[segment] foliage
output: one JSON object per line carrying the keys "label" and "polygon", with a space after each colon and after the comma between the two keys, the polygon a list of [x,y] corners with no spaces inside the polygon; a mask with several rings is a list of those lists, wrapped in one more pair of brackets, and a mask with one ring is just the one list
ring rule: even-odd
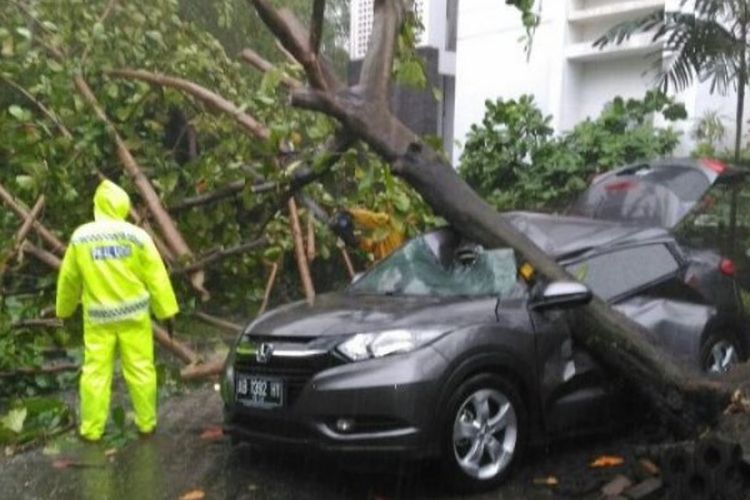
{"label": "foliage", "polygon": [[554,137],[550,116],[544,116],[536,106],[532,96],[523,96],[518,99],[487,101],[485,115],[481,124],[471,127],[461,160],[460,173],[474,189],[500,209],[559,209],[587,185],[590,176],[613,167],[642,159],[669,155],[678,144],[678,134],[670,128],[653,127],[651,118],[658,113],[670,121],[686,118],[685,108],[659,92],[651,91],[641,100],[616,98],[605,107],[601,115],[594,120],[588,119],[560,137]]}
{"label": "foliage", "polygon": [[726,134],[726,128],[723,123],[721,115],[715,110],[708,110],[704,114],[696,123],[691,133],[692,138],[696,141],[696,146],[691,155],[695,157],[705,157],[714,158],[720,155],[719,148],[723,142]]}
{"label": "foliage", "polygon": [[621,44],[635,33],[653,33],[653,40],[662,42],[664,52],[671,54],[664,65],[661,52],[654,62],[661,87],[666,91],[671,86],[679,90],[689,87],[694,81],[711,81],[711,93],[718,91],[722,95],[732,88],[737,90],[737,129],[735,133],[735,157],[739,160],[740,153],[745,92],[750,76],[747,63],[748,53],[748,27],[750,23],[750,0],[681,0],[680,9],[664,13],[658,10],[642,18],[621,23],[597,40],[595,46],[603,47],[611,43]]}
{"label": "foliage", "polygon": [[25,444],[51,435],[69,426],[73,421],[73,414],[65,403],[52,398],[36,397],[15,401],[0,419],[0,445],[7,445],[12,444],[16,445]]}
{"label": "foliage", "polygon": [[[222,202],[172,214],[196,256],[241,244],[263,235],[269,240],[268,247],[229,258],[207,270],[207,285],[214,299],[203,307],[250,319],[262,300],[269,261],[287,262],[271,304],[299,298],[301,289],[293,263],[288,217],[277,209],[296,169],[306,165],[318,170],[323,153],[320,145],[336,130],[330,118],[290,108],[281,81],[282,71],[301,77],[299,68],[288,64],[245,1],[229,0],[211,3],[186,0],[136,0],[125,2],[65,0],[11,1],[0,13],[0,166],[0,182],[29,206],[42,194],[47,198],[43,222],[65,241],[76,226],[91,219],[91,200],[100,171],[125,186],[138,207],[142,203],[130,179],[123,174],[107,130],[72,87],[72,75],[83,74],[102,106],[155,187],[166,207],[195,195],[208,193],[238,179],[252,185],[258,177],[280,184],[278,190],[256,195],[249,189]],[[0,369],[34,368],[44,364],[43,349],[72,349],[81,342],[79,321],[68,321],[65,328],[40,332],[9,329],[12,321],[39,317],[41,310],[53,304],[55,275],[26,255],[5,278],[0,294],[16,294],[30,287],[35,292],[0,301]],[[331,177],[309,187],[306,192],[330,211],[340,206],[360,205],[391,211],[411,234],[430,221],[429,210],[407,185],[391,176],[374,154],[352,150],[340,161]],[[205,105],[174,90],[107,76],[107,70],[124,66],[184,77],[219,93],[267,125],[272,137],[266,143],[241,133],[231,116],[213,114]],[[313,222],[318,256],[312,264],[318,290],[322,292],[346,278],[335,240],[323,222]],[[3,394],[30,394],[72,383],[69,376],[22,377],[3,385]],[[235,60],[235,54],[246,43],[277,63],[278,69],[258,78],[256,72]],[[7,209],[0,209],[0,255],[4,254],[21,222]],[[322,52],[340,57],[341,20],[323,36]],[[197,301],[186,280],[177,275],[175,281],[182,310],[189,313]],[[306,18],[310,9],[309,1],[281,2]],[[281,144],[294,152],[291,160],[280,169],[277,161]],[[332,17],[348,9],[345,1],[331,0],[327,11]],[[189,150],[186,135],[191,128],[197,138],[197,154]],[[371,189],[360,189],[350,180],[358,175]],[[30,239],[39,246],[43,243],[33,234]],[[302,209],[303,222],[311,216]]]}

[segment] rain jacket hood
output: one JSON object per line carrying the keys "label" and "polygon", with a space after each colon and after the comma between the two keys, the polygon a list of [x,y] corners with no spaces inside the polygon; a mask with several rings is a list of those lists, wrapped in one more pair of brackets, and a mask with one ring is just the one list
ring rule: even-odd
{"label": "rain jacket hood", "polygon": [[96,221],[111,220],[125,220],[130,210],[131,205],[129,196],[124,190],[114,183],[108,180],[104,180],[98,187],[95,193],[94,200],[94,216]]}

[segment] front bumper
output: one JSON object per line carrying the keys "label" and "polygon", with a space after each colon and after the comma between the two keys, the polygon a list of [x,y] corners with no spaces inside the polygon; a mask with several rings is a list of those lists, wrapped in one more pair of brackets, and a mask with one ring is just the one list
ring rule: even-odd
{"label": "front bumper", "polygon": [[[234,397],[234,381],[227,378],[223,390],[224,398],[225,432],[236,437],[256,444],[278,446],[294,449],[313,449],[326,452],[377,455],[381,454],[414,457],[432,456],[438,454],[437,439],[433,438],[436,427],[435,407],[439,381],[446,368],[444,358],[430,346],[409,353],[366,361],[342,364],[316,372],[295,390],[285,407],[272,409],[251,408],[237,403]],[[287,386],[291,392],[295,386],[294,376],[284,377],[283,372],[296,373],[287,366],[279,369],[263,367],[264,372],[290,380]],[[234,369],[246,373],[254,373],[260,366],[236,364]],[[340,419],[347,419],[353,424],[347,432],[340,431],[335,424]]]}

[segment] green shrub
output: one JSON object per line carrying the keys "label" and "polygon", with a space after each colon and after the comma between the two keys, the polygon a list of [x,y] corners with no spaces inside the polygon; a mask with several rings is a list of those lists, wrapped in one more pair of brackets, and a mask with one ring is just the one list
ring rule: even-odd
{"label": "green shrub", "polygon": [[652,123],[654,115],[661,114],[668,122],[686,118],[685,108],[660,92],[651,91],[641,100],[617,98],[607,104],[599,117],[581,122],[571,131],[556,138],[550,125],[551,117],[543,115],[536,105],[532,96],[524,95],[518,99],[486,101],[486,112],[481,124],[471,126],[459,169],[460,173],[474,189],[500,209],[557,209],[562,207],[587,186],[590,178],[595,174],[616,166],[640,160],[670,155],[679,143],[679,134],[671,128],[655,127]]}

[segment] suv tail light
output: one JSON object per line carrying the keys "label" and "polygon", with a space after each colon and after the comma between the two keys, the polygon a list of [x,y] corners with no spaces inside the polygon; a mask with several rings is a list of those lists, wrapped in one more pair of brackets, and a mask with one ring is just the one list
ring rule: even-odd
{"label": "suv tail light", "polygon": [[724,257],[720,262],[719,267],[720,272],[726,276],[731,277],[735,275],[736,271],[736,267],[733,261]]}

